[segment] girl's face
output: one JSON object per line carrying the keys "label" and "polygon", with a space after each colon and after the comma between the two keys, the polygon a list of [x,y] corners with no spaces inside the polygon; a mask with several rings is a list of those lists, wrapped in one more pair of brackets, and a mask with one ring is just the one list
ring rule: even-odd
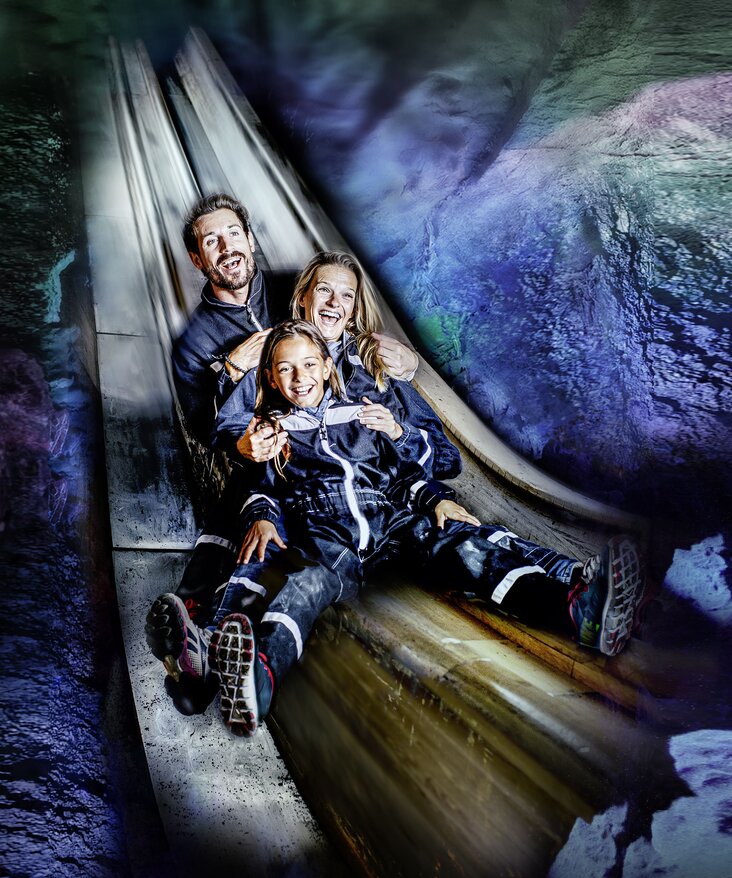
{"label": "girl's face", "polygon": [[266,370],[267,377],[272,387],[276,388],[289,403],[301,407],[316,407],[323,398],[325,381],[330,377],[332,366],[332,358],[324,360],[318,348],[307,338],[302,335],[280,341],[274,349],[271,369]]}
{"label": "girl's face", "polygon": [[317,268],[308,291],[303,295],[299,303],[303,309],[305,319],[315,324],[327,342],[339,339],[353,314],[356,301],[357,280],[354,272],[347,268],[337,265],[325,265]]}

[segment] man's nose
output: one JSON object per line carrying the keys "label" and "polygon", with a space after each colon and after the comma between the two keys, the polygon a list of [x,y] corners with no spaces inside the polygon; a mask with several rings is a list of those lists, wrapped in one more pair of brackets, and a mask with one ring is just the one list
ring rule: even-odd
{"label": "man's nose", "polygon": [[224,236],[220,236],[218,240],[218,248],[219,252],[225,252],[228,248],[228,243]]}

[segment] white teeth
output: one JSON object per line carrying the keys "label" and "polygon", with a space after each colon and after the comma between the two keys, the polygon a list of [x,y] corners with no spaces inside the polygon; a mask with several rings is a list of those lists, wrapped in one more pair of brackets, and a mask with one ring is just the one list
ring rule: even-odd
{"label": "white teeth", "polygon": [[342,316],[336,312],[321,310],[318,315],[324,320],[333,321],[338,321]]}

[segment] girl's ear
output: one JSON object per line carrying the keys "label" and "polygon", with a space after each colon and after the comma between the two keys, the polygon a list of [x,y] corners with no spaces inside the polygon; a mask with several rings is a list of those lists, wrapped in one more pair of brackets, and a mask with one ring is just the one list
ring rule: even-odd
{"label": "girl's ear", "polygon": [[331,357],[328,357],[324,364],[323,371],[323,375],[324,381],[328,380],[331,374],[333,366],[333,361]]}
{"label": "girl's ear", "polygon": [[277,385],[273,378],[272,373],[270,369],[265,368],[265,374],[266,380],[269,384],[269,385],[275,389],[277,389]]}

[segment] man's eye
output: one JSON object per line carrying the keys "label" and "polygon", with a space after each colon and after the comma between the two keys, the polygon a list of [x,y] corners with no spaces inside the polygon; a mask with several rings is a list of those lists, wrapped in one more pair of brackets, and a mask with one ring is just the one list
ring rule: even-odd
{"label": "man's eye", "polygon": [[216,240],[217,239],[211,238],[204,240],[204,246],[209,247],[213,246],[215,244]]}

